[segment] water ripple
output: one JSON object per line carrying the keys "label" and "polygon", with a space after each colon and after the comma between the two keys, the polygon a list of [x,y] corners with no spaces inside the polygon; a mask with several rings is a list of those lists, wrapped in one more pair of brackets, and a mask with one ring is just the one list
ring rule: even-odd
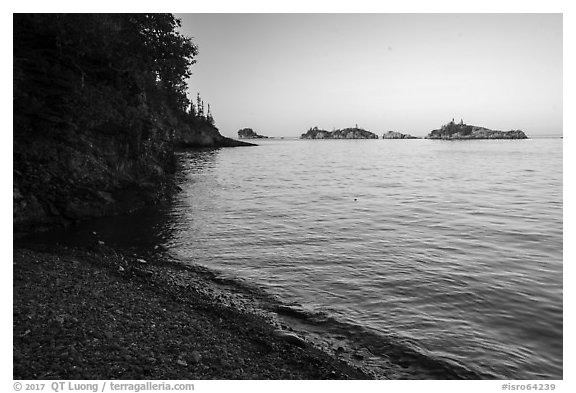
{"label": "water ripple", "polygon": [[391,358],[404,369],[417,368],[441,371],[454,377],[524,379],[562,379],[562,141],[541,139],[526,143],[510,141],[470,141],[465,143],[419,140],[394,143],[387,141],[265,141],[255,149],[232,149],[182,154],[181,161],[184,170],[183,191],[171,208],[167,244],[176,254],[209,267],[232,272],[311,312],[310,323],[321,323],[326,338],[333,334],[367,348],[372,354],[370,362],[389,362]]}

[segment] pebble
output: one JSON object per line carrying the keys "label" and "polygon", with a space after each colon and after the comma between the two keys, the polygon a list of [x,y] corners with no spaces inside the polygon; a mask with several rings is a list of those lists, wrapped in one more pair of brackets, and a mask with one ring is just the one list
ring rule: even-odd
{"label": "pebble", "polygon": [[285,340],[287,342],[291,344],[302,348],[307,346],[307,343],[301,338],[295,334],[281,330],[274,330],[274,335]]}
{"label": "pebble", "polygon": [[199,363],[201,359],[201,355],[197,351],[193,351],[191,354],[191,356],[193,363]]}
{"label": "pebble", "polygon": [[221,367],[226,368],[230,367],[230,363],[225,358],[221,357],[220,359],[219,357],[219,363]]}
{"label": "pebble", "polygon": [[[15,269],[15,309],[20,313],[14,313],[14,356],[13,375],[21,379],[73,377],[91,379],[119,378],[154,379],[179,378],[193,376],[205,379],[239,378],[266,379],[313,379],[329,377],[333,361],[313,352],[294,347],[311,346],[287,327],[276,332],[274,341],[268,339],[274,328],[260,319],[254,320],[208,307],[215,301],[205,302],[202,297],[193,293],[183,300],[203,300],[198,308],[179,301],[188,291],[171,283],[165,297],[163,292],[150,299],[149,293],[137,289],[142,285],[147,288],[148,283],[117,275],[95,276],[91,264],[81,263],[76,266],[58,266],[52,257],[39,267],[24,251],[14,250],[18,263]],[[77,296],[71,297],[55,286],[48,285],[58,279],[66,286],[77,285],[77,280],[82,279],[88,290],[79,290]],[[125,258],[125,271],[132,271],[138,257]],[[362,374],[346,367],[346,375],[352,378],[362,378]],[[111,263],[105,265],[113,272],[121,267],[111,255]],[[53,333],[46,331],[45,326],[54,320],[57,330]],[[25,280],[30,274],[34,275],[32,283],[40,282],[44,285],[34,286]],[[54,346],[42,340],[42,336],[54,341]],[[46,299],[51,299],[50,309],[45,307]],[[211,293],[217,290],[206,286],[205,291]],[[55,317],[64,322],[64,331]],[[182,326],[187,326],[186,334],[181,334]],[[174,302],[171,294],[178,295],[178,301]],[[68,323],[74,321],[79,319],[78,326]],[[34,309],[28,306],[31,302],[37,305]],[[286,341],[285,345],[278,345],[279,341]],[[225,326],[219,330],[218,322]],[[222,314],[227,316],[220,323]],[[79,371],[73,371],[76,365]],[[21,337],[28,330],[32,331]]]}

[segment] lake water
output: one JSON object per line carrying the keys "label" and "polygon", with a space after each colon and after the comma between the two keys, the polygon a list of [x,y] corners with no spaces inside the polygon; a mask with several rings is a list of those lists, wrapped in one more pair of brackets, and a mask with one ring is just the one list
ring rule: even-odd
{"label": "lake water", "polygon": [[[180,192],[165,210],[166,221],[155,225],[159,241],[175,257],[186,263],[197,263],[258,286],[309,317],[301,325],[317,336],[334,337],[345,345],[368,350],[362,360],[378,374],[378,367],[398,363],[418,377],[440,375],[447,370],[463,378],[562,379],[563,309],[562,264],[563,258],[562,139],[532,139],[504,141],[362,140],[258,140],[258,147],[181,152]],[[439,374],[426,374],[426,369],[440,369]]]}
{"label": "lake water", "polygon": [[260,142],[261,146],[182,154],[183,191],[171,209],[172,229],[166,245],[180,257],[254,281],[266,289],[312,313],[322,313],[348,325],[362,327],[372,334],[393,339],[432,359],[442,359],[486,377],[523,379],[562,378],[562,233],[562,139],[533,139],[509,141],[357,140],[341,141],[272,140]]}

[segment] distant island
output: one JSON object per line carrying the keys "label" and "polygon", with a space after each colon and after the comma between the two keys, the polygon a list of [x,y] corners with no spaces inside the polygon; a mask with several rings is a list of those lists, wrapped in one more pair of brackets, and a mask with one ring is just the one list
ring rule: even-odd
{"label": "distant island", "polygon": [[331,131],[324,130],[314,127],[311,128],[305,133],[300,136],[300,139],[378,139],[377,135],[373,133],[363,129],[357,127]]}
{"label": "distant island", "polygon": [[416,137],[409,134],[405,134],[395,131],[388,131],[388,132],[382,135],[382,139],[421,139],[418,137]]}
{"label": "distant island", "polygon": [[244,128],[237,131],[239,139],[257,139],[268,138],[268,136],[265,136],[257,134],[253,129],[249,128]]}
{"label": "distant island", "polygon": [[452,118],[452,121],[438,129],[432,131],[425,137],[428,139],[443,139],[447,140],[466,139],[526,139],[528,138],[524,132],[520,130],[502,131],[496,130],[492,130],[482,127],[465,124],[462,120],[457,125]]}

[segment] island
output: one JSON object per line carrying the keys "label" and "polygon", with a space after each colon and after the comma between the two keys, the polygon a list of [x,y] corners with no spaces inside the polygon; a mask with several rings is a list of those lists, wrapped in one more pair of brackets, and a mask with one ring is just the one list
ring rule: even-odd
{"label": "island", "polygon": [[418,137],[416,137],[409,134],[405,134],[395,131],[388,131],[388,132],[382,135],[382,139],[421,139]]}
{"label": "island", "polygon": [[487,128],[465,124],[462,119],[457,125],[452,118],[452,121],[438,129],[432,131],[425,137],[428,139],[441,139],[446,140],[469,139],[529,139],[524,132],[520,130],[503,131],[495,130],[491,130]]}
{"label": "island", "polygon": [[269,137],[257,134],[253,129],[249,128],[244,128],[237,131],[239,139],[261,139],[265,138],[266,139]]}
{"label": "island", "polygon": [[316,127],[311,128],[305,133],[300,136],[300,139],[378,139],[377,135],[373,133],[363,129],[357,127],[351,128],[340,129],[332,131],[323,130]]}

